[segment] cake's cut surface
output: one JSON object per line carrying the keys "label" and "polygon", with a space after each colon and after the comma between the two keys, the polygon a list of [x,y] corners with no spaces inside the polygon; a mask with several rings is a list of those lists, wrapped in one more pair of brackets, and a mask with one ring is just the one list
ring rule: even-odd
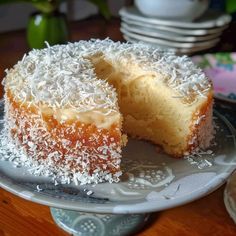
{"label": "cake's cut surface", "polygon": [[33,50],[13,67],[8,73],[4,81],[5,87],[5,122],[7,131],[11,141],[24,148],[27,155],[37,165],[51,169],[57,174],[70,176],[76,183],[84,184],[105,181],[118,181],[120,174],[121,149],[127,139],[122,134],[122,126],[124,132],[136,137],[148,140],[163,147],[166,152],[176,157],[180,157],[198,147],[208,147],[212,136],[212,85],[202,72],[186,57],[178,57],[170,53],[163,53],[141,44],[115,43],[110,40],[92,40],[51,47],[41,50]]}

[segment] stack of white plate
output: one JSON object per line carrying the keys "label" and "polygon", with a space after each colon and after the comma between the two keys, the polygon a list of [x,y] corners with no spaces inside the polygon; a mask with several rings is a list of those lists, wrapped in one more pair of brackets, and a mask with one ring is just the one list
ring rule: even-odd
{"label": "stack of white plate", "polygon": [[211,48],[215,46],[220,41],[220,37],[225,29],[227,28],[231,20],[231,16],[228,14],[210,11],[206,12],[200,19],[194,22],[187,22],[175,20],[175,21],[161,19],[144,16],[134,7],[124,7],[119,12],[122,20],[120,29],[123,34],[123,37],[128,41],[134,42],[141,41],[160,48],[170,49],[179,54],[189,54]]}

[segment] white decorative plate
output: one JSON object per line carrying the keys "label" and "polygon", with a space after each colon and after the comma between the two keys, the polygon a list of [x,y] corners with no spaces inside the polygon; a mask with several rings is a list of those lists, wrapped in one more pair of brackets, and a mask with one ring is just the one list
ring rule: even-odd
{"label": "white decorative plate", "polygon": [[[212,45],[204,47],[200,47],[184,48],[177,48],[168,46],[164,46],[160,44],[148,42],[143,42],[153,47],[159,48],[165,50],[169,50],[179,55],[183,55],[183,54],[187,55],[192,54],[196,52],[197,52],[209,49],[210,48],[212,48]],[[140,42],[140,40],[135,39],[124,34],[123,36],[125,40],[130,42],[135,43]]]}
{"label": "white decorative plate", "polygon": [[146,17],[141,14],[135,7],[124,7],[120,10],[119,15],[120,13],[121,17],[125,17],[135,21],[143,22],[153,24],[167,26],[184,28],[195,29],[211,28],[224,26],[224,25],[228,24],[231,20],[231,16],[227,14],[209,11],[205,13],[203,17],[197,21],[193,22],[189,22],[179,21],[175,20],[175,21],[164,20],[156,18]]}
{"label": "white decorative plate", "polygon": [[219,27],[203,29],[180,28],[176,27],[167,26],[152,24],[150,23],[133,20],[125,17],[122,17],[122,21],[130,25],[145,27],[145,28],[153,30],[160,30],[164,32],[170,32],[175,33],[179,35],[191,35],[198,36],[211,34],[222,33],[227,27],[228,29],[228,25],[226,25]]}
{"label": "white decorative plate", "polygon": [[202,42],[177,42],[163,39],[155,38],[138,34],[131,32],[123,28],[120,29],[123,34],[127,36],[140,41],[147,42],[155,44],[162,45],[167,47],[186,48],[191,49],[189,48],[198,47],[205,47],[209,48],[214,46],[218,43],[220,39],[219,38],[206,41]]}
{"label": "white decorative plate", "polygon": [[[216,121],[218,128],[215,140],[216,144],[211,147],[213,154],[210,150],[202,152],[201,155],[193,155],[187,159],[175,159],[158,152],[155,146],[150,143],[131,139],[123,154],[122,164],[123,176],[120,183],[114,184],[104,183],[93,186],[89,185],[83,186],[76,186],[71,184],[63,185],[61,184],[55,185],[51,179],[42,176],[38,177],[30,174],[27,168],[23,167],[14,168],[14,161],[10,162],[7,156],[1,156],[0,165],[0,186],[5,189],[19,196],[32,201],[54,207],[65,209],[89,212],[104,213],[144,213],[157,211],[173,207],[193,201],[213,191],[220,186],[221,186],[236,167],[235,131],[231,125],[222,116],[218,115]],[[1,103],[1,116],[1,120],[3,115],[3,106]],[[1,130],[4,124],[1,122],[0,126]]]}
{"label": "white decorative plate", "polygon": [[181,35],[171,32],[159,30],[157,29],[147,28],[145,27],[132,25],[122,22],[121,24],[121,28],[129,32],[138,34],[146,36],[151,37],[173,41],[182,42],[184,43],[189,42],[199,42],[203,41],[206,42],[206,41],[218,38],[221,34],[221,32],[220,32],[213,34],[201,36]]}

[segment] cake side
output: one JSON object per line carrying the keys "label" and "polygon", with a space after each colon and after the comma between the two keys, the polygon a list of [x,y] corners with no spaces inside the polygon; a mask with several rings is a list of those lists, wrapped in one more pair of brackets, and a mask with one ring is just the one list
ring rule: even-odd
{"label": "cake side", "polygon": [[25,57],[8,72],[4,80],[5,92],[5,124],[9,140],[15,144],[17,148],[23,148],[27,158],[27,163],[33,166],[45,175],[53,175],[55,178],[71,180],[80,184],[97,183],[105,181],[112,182],[117,182],[121,173],[120,166],[121,148],[125,143],[125,139],[122,135],[121,131],[122,127],[122,117],[119,111],[116,94],[113,88],[106,81],[97,80],[89,62],[85,63],[83,59],[64,59],[70,52],[65,52],[49,50],[36,50]]}
{"label": "cake side", "polygon": [[[182,157],[186,152],[190,152],[199,147],[203,147],[203,143],[206,141],[204,136],[209,135],[208,142],[204,147],[208,147],[212,138],[212,129],[208,126],[212,125],[212,102],[206,98],[203,98],[190,105],[188,104],[184,104],[178,97],[174,95],[172,90],[160,84],[157,86],[156,82],[152,79],[144,76],[135,82],[135,88],[131,86],[130,97],[132,97],[133,103],[129,103],[129,99],[123,99],[123,106],[120,105],[122,113],[124,117],[124,128],[129,135],[152,141],[154,143],[159,145],[169,154],[176,157]],[[202,120],[198,124],[193,126],[193,123],[202,116]],[[205,107],[205,111],[200,107]],[[202,135],[203,131],[207,135]],[[135,101],[137,105],[133,105]],[[206,119],[208,123],[204,122]]]}
{"label": "cake side", "polygon": [[91,183],[97,183],[105,181],[113,182],[117,182],[121,174],[120,163],[122,142],[121,131],[121,123],[115,122],[107,129],[99,129],[93,124],[82,123],[78,120],[72,120],[61,123],[51,115],[43,115],[43,118],[37,107],[32,104],[28,106],[15,100],[9,91],[5,95],[6,107],[6,122],[10,137],[17,146],[23,147],[29,159],[28,161],[39,168],[43,168],[46,173],[55,172],[57,178],[68,176],[73,179],[76,183],[84,184]]}
{"label": "cake side", "polygon": [[184,154],[192,151],[199,147],[208,147],[213,137],[212,118],[212,89],[210,81],[206,78],[209,87],[203,91],[197,83],[193,84],[192,92],[187,96],[183,96],[180,92],[166,84],[166,75],[147,68],[143,69],[138,62],[134,60],[128,62],[125,60],[111,61],[105,55],[101,54],[96,56],[90,57],[98,78],[105,79],[116,88],[118,96],[118,102],[124,118],[124,129],[129,135],[154,142],[162,147],[169,154],[176,157],[182,157]]}
{"label": "cake side", "polygon": [[187,140],[188,138],[189,149],[186,154],[190,153],[194,150],[198,148],[203,150],[209,147],[214,137],[215,131],[214,132],[213,121],[213,91],[214,90],[210,91],[206,100],[205,103],[203,103],[197,108],[195,113],[193,113],[192,120],[190,127],[191,133],[188,137]]}

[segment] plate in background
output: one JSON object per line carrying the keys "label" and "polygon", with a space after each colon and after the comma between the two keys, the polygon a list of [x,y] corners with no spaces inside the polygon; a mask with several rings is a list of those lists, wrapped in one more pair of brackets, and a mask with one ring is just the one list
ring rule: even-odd
{"label": "plate in background", "polygon": [[167,47],[184,48],[203,47],[212,47],[218,43],[220,39],[219,38],[210,40],[205,42],[183,42],[185,43],[180,42],[176,42],[168,40],[160,39],[146,36],[137,34],[136,33],[132,33],[127,30],[123,28],[120,29],[123,34],[129,37],[136,39],[140,41],[147,42],[155,44],[162,45]]}
{"label": "plate in background", "polygon": [[191,35],[198,36],[210,34],[221,33],[227,28],[228,28],[228,24],[220,27],[211,28],[207,29],[197,29],[179,28],[175,27],[158,25],[149,23],[136,21],[125,17],[122,17],[122,21],[130,25],[139,26],[140,26],[154,30],[156,29],[159,30],[166,32],[172,32],[181,35]]}
{"label": "plate in background", "polygon": [[123,17],[125,17],[133,20],[136,21],[144,22],[153,24],[169,26],[174,27],[189,28],[191,29],[219,27],[228,24],[231,20],[231,16],[227,14],[223,13],[216,12],[210,11],[206,12],[203,17],[199,20],[195,22],[188,22],[180,21],[174,20],[176,21],[165,20],[154,18],[146,17],[139,12],[135,7],[124,7],[120,10],[119,14]]}
{"label": "plate in background", "polygon": [[[189,55],[194,53],[197,52],[201,51],[206,50],[213,47],[212,45],[203,47],[184,48],[181,48],[169,47],[157,44],[156,43],[144,42],[145,43],[153,47],[159,48],[165,50],[171,51],[177,54],[178,55]],[[140,40],[135,39],[126,35],[123,35],[124,39],[130,42],[135,43],[140,42]]]}
{"label": "plate in background", "polygon": [[193,56],[192,59],[199,67],[201,67],[208,77],[213,81],[214,93],[215,97],[222,100],[236,104],[236,52],[232,52],[234,53],[225,53],[207,54],[199,56]]}
{"label": "plate in background", "polygon": [[157,38],[170,40],[174,41],[185,42],[198,42],[205,41],[218,38],[221,34],[221,32],[220,32],[213,34],[203,36],[179,35],[175,33],[156,29],[147,28],[145,27],[132,25],[122,22],[121,24],[121,28],[132,33],[135,33],[140,34],[145,36],[149,36]]}

